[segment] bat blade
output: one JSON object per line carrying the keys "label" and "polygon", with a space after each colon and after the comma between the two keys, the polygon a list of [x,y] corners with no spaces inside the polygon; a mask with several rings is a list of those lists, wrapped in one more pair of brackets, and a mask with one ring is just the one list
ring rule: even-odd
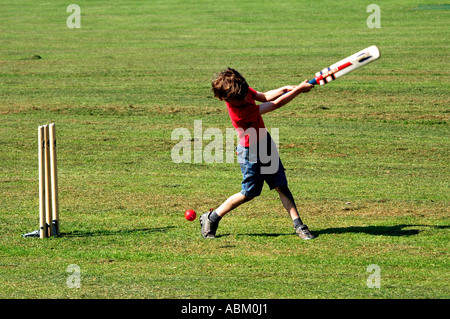
{"label": "bat blade", "polygon": [[323,85],[332,81],[342,76],[363,66],[376,60],[380,57],[380,52],[378,48],[374,45],[373,45],[350,56],[316,73],[315,78],[309,81],[310,84],[317,85],[315,84]]}

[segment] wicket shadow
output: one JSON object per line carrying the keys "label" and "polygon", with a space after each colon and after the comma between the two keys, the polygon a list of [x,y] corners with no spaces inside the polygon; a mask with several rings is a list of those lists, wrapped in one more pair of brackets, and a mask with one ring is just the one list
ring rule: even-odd
{"label": "wicket shadow", "polygon": [[110,230],[88,231],[77,231],[77,230],[70,232],[62,232],[61,235],[63,237],[82,237],[105,236],[109,236],[126,235],[140,233],[144,234],[159,233],[164,233],[176,226],[164,226],[166,227],[144,228],[138,229],[116,230]]}

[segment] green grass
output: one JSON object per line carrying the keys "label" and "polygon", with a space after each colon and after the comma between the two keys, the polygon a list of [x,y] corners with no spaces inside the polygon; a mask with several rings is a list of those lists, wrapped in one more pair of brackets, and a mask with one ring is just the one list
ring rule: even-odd
{"label": "green grass", "polygon": [[[436,4],[431,1],[380,1],[381,29],[368,29],[366,4],[355,0],[342,2],[254,1],[77,1],[81,9],[81,29],[67,29],[67,4],[48,0],[4,2],[0,15],[0,185],[0,298],[286,298],[450,298],[448,286],[449,204],[449,132],[448,9],[411,10]],[[381,59],[324,87],[318,87],[264,118],[267,128],[280,128],[280,154],[303,219],[318,237],[308,243],[294,236],[292,226],[275,193],[265,188],[262,195],[223,218],[216,241],[202,240],[197,222],[184,221],[183,212],[190,207],[200,213],[217,206],[230,195],[240,190],[241,174],[237,163],[172,163],[172,130],[183,126],[193,132],[194,120],[202,119],[203,129],[232,127],[224,105],[211,97],[210,80],[213,74],[229,65],[240,70],[255,89],[262,91],[299,82],[332,63],[374,43],[381,49]],[[57,123],[59,192],[62,237],[45,240],[21,238],[22,234],[38,228],[37,126],[49,122]],[[69,264],[81,266],[81,289],[69,289],[66,284]],[[371,263],[381,268],[381,289],[369,289],[366,284]]]}

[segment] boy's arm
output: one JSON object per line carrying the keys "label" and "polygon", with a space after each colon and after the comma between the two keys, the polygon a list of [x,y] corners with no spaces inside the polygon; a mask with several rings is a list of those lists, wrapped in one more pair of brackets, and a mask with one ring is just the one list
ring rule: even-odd
{"label": "boy's arm", "polygon": [[301,93],[305,93],[310,91],[314,86],[308,83],[308,80],[306,80],[291,90],[275,99],[274,101],[269,101],[264,103],[259,106],[260,114],[268,113],[283,106],[291,101]]}
{"label": "boy's arm", "polygon": [[260,92],[257,92],[255,99],[256,101],[263,102],[273,101],[274,100],[283,94],[292,90],[297,86],[285,86],[280,88],[273,90],[268,91],[264,93]]}

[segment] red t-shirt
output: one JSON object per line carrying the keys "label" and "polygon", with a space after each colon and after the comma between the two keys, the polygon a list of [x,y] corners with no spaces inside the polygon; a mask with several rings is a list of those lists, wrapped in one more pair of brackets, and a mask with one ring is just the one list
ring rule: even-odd
{"label": "red t-shirt", "polygon": [[[256,105],[255,101],[255,97],[257,93],[253,88],[250,88],[247,96],[246,104],[239,106],[234,106],[227,102],[226,103],[228,111],[232,124],[237,131],[240,141],[240,145],[247,147],[254,143],[259,141],[260,137],[264,138],[267,132],[261,115],[259,109],[259,105]],[[253,132],[257,133],[255,137]]]}

